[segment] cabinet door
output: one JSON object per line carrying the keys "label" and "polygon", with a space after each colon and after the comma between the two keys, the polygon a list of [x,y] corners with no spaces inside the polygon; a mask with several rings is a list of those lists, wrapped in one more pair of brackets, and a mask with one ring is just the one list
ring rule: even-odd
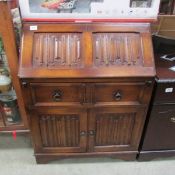
{"label": "cabinet door", "polygon": [[129,107],[119,107],[97,108],[90,111],[89,116],[89,151],[99,152],[122,151],[136,151],[139,143],[145,118],[145,114],[144,116],[145,109],[141,107],[131,107],[127,106]]}
{"label": "cabinet door", "polygon": [[175,148],[175,105],[154,105],[151,112],[149,122],[147,127],[145,136],[142,148],[142,150],[174,150]]}
{"label": "cabinet door", "polygon": [[33,111],[31,115],[31,127],[33,139],[34,141],[35,151],[39,153],[42,152],[46,153],[67,152],[84,152],[86,148],[86,142],[87,120],[87,112],[82,109],[60,108],[56,107],[58,108],[41,108],[33,110],[31,111]]}

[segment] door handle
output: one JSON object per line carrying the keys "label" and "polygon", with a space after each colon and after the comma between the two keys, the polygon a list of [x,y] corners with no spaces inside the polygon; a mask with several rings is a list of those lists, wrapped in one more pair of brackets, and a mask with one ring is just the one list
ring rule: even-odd
{"label": "door handle", "polygon": [[175,117],[172,117],[170,118],[171,122],[175,123]]}
{"label": "door handle", "polygon": [[90,130],[88,133],[89,136],[94,136],[95,135],[95,131],[94,130]]}
{"label": "door handle", "polygon": [[113,97],[115,101],[120,101],[122,98],[122,92],[119,90],[113,93]]}
{"label": "door handle", "polygon": [[81,131],[80,134],[80,136],[86,136],[87,135],[86,131]]}
{"label": "door handle", "polygon": [[53,101],[58,102],[62,100],[62,92],[59,90],[55,90],[53,93],[52,97]]}

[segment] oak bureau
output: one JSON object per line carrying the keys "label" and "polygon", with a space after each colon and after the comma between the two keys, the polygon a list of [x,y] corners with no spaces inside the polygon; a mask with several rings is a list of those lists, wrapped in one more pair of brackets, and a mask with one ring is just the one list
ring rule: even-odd
{"label": "oak bureau", "polygon": [[[136,157],[151,95],[154,82],[155,71],[150,30],[150,25],[147,23],[110,23],[106,22],[96,23],[90,23],[32,22],[34,23],[26,22],[23,25],[23,32],[21,48],[21,54],[19,70],[19,75],[26,107],[29,118],[35,154],[36,159],[38,163],[45,163],[51,160],[69,157],[96,156],[106,156],[120,158],[127,160],[134,160]],[[37,26],[37,30],[31,30],[31,26]]]}

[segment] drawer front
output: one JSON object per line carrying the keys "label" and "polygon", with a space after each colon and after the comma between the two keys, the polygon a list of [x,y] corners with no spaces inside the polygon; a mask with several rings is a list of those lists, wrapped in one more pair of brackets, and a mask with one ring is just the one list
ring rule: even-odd
{"label": "drawer front", "polygon": [[95,84],[94,93],[94,102],[96,103],[100,103],[117,102],[115,103],[124,102],[143,103],[144,103],[145,99],[147,101],[144,96],[144,94],[147,88],[146,89],[145,83],[97,83],[99,84]]}
{"label": "drawer front", "polygon": [[77,83],[32,83],[30,84],[31,86],[32,100],[33,104],[41,104],[45,103],[47,105],[55,103],[57,105],[61,104],[61,106],[64,102],[65,106],[67,104],[69,105],[74,104],[78,104],[82,103],[85,90],[83,84]]}
{"label": "drawer front", "polygon": [[168,102],[166,103],[171,102],[169,103],[174,102],[175,102],[175,83],[157,83],[157,86],[155,96],[155,102],[159,102],[161,103],[166,102],[164,103]]}
{"label": "drawer front", "polygon": [[157,106],[153,106],[153,107],[150,118],[149,123],[147,128],[143,146],[143,150],[155,150],[166,149],[164,150],[171,149],[175,150],[175,105],[155,105]]}

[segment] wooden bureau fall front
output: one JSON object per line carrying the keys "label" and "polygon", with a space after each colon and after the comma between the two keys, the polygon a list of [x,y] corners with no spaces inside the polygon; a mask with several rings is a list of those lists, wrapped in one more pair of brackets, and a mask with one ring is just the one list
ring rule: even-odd
{"label": "wooden bureau fall front", "polygon": [[34,23],[25,22],[23,28],[22,46],[19,72],[25,104],[30,120],[30,124],[37,163],[43,163],[55,159],[78,156],[108,156],[130,160],[136,158],[148,107],[154,82],[155,71],[150,30],[149,23],[54,23],[38,22]]}

